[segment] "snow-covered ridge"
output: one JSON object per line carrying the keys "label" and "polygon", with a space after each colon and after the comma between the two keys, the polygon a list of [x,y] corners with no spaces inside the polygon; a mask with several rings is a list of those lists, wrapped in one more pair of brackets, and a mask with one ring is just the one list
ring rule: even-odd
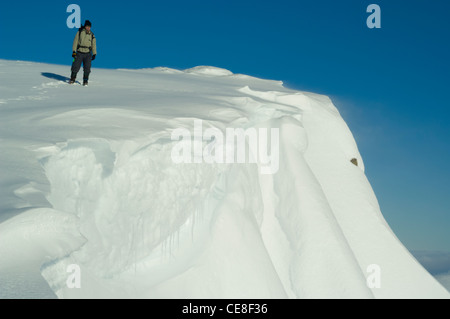
{"label": "snow-covered ridge", "polygon": [[[6,296],[12,289],[27,288],[10,280],[2,287],[2,278],[18,278],[17,265],[26,265],[26,271],[42,275],[55,294],[60,298],[113,297],[163,298],[358,298],[449,297],[448,293],[421,267],[396,238],[382,216],[375,196],[364,174],[364,165],[351,132],[328,97],[287,89],[278,81],[263,80],[212,67],[201,66],[183,71],[165,68],[134,70],[108,70],[94,69],[90,87],[70,86],[63,82],[70,69],[64,66],[0,60],[0,69],[7,74],[8,82],[0,84],[0,172],[2,176],[0,203],[0,288]],[[170,134],[181,127],[193,132],[195,120],[202,120],[205,128],[214,128],[223,132],[228,128],[279,128],[279,170],[273,175],[260,175],[258,164],[194,164],[175,164],[171,156],[175,142]],[[71,288],[67,283],[69,265],[77,265],[81,271],[81,288]],[[373,264],[380,270],[381,287],[370,285]],[[358,167],[350,162],[356,158]]]}
{"label": "snow-covered ridge", "polygon": [[183,71],[187,73],[200,75],[205,76],[229,76],[234,74],[230,71],[222,68],[220,68],[209,66],[196,66],[198,67],[191,68]]}

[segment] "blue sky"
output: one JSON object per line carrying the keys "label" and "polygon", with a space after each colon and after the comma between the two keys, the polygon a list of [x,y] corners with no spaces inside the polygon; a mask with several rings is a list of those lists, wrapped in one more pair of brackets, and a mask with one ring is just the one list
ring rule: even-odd
{"label": "blue sky", "polygon": [[[141,1],[131,0],[119,2],[68,0],[49,1],[3,1],[0,6],[0,58],[70,65],[72,41],[76,31],[67,27],[67,6],[72,3],[80,5],[82,20],[91,19],[98,43],[98,56],[93,67],[110,68],[139,68],[163,66],[182,69],[200,65],[211,65],[263,78],[281,80],[290,88],[330,95],[354,134],[366,166],[366,173],[374,189],[385,217],[402,242],[411,250],[431,250],[450,251],[450,158],[450,105],[447,95],[450,82],[450,0],[400,0],[336,0],[218,1]],[[366,7],[373,2],[381,7],[381,29],[368,29]]]}

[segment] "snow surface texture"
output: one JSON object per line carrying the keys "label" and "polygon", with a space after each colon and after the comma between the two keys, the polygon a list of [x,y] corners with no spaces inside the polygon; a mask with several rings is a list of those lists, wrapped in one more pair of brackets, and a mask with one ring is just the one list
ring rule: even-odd
{"label": "snow surface texture", "polygon": [[[0,188],[0,297],[123,298],[450,298],[449,293],[412,257],[395,236],[382,216],[376,198],[364,173],[364,164],[351,133],[330,99],[324,96],[287,89],[280,82],[258,79],[217,68],[204,66],[182,71],[165,68],[134,70],[93,70],[89,88],[67,85],[65,76],[69,71],[66,66],[0,60]],[[279,170],[275,175],[261,175],[257,164],[175,164],[170,155],[175,143],[170,134],[179,127],[191,130],[199,118],[205,127],[216,128],[223,132],[228,128],[279,128]],[[81,288],[74,288],[67,284],[71,264],[79,266]],[[378,270],[379,285],[371,285],[374,264]],[[350,162],[357,158],[358,167]]]}

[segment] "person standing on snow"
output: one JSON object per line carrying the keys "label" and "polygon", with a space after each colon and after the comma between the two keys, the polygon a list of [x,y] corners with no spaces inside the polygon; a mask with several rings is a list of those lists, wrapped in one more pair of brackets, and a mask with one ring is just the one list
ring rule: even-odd
{"label": "person standing on snow", "polygon": [[72,71],[71,76],[69,83],[74,84],[82,63],[84,70],[83,81],[83,85],[86,86],[88,85],[89,75],[91,71],[91,61],[95,60],[97,54],[96,43],[96,39],[91,29],[92,23],[88,20],[86,20],[84,25],[80,28],[75,37],[72,50],[73,52],[72,56],[74,60],[71,71]]}

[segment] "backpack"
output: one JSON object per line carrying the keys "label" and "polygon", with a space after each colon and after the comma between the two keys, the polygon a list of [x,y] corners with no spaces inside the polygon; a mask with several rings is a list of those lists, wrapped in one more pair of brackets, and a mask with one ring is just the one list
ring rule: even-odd
{"label": "backpack", "polygon": [[[83,26],[81,26],[78,31],[79,35],[79,38],[77,48],[77,52],[80,47],[83,48],[88,48],[88,47],[85,47],[80,45],[81,37],[81,32],[86,28]],[[91,42],[92,44],[93,40],[95,37],[92,31],[90,32],[91,38]],[[89,48],[90,52],[92,49],[92,47],[89,47]]]}

